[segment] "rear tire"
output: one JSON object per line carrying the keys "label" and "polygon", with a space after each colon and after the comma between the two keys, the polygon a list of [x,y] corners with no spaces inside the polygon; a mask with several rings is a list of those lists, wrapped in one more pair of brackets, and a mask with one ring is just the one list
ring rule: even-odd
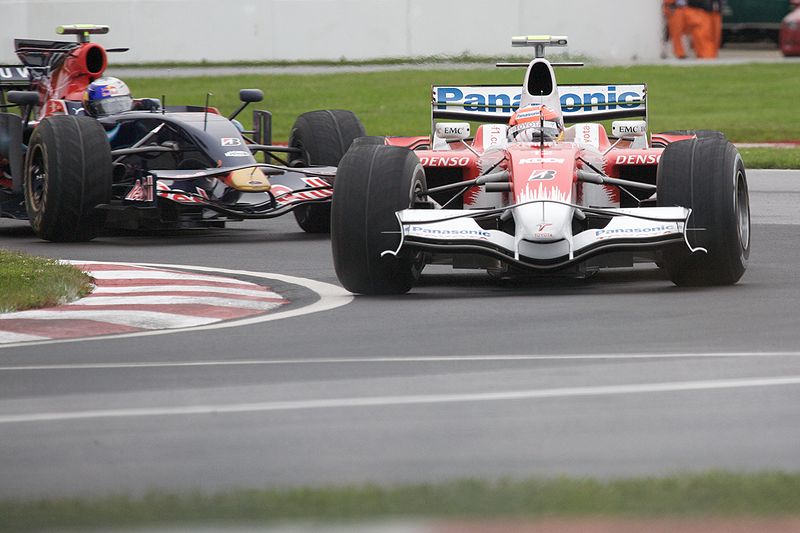
{"label": "rear tire", "polygon": [[55,242],[88,241],[95,237],[105,221],[105,212],[94,209],[96,205],[109,202],[111,196],[112,170],[110,146],[104,129],[97,121],[89,117],[60,115],[46,118],[38,125],[31,136],[26,156],[24,183],[25,204],[31,226],[38,237]]}
{"label": "rear tire", "polygon": [[400,243],[400,227],[394,212],[414,206],[416,191],[425,189],[425,174],[417,155],[405,148],[372,144],[363,144],[352,147],[341,161],[334,185],[331,236],[334,265],[339,280],[346,289],[354,293],[370,295],[385,294],[400,294],[408,292],[418,278],[423,265],[421,255],[404,250],[397,256],[389,255],[381,256],[382,252],[397,249]]}
{"label": "rear tire", "polygon": [[[302,151],[300,155],[293,155],[289,162],[290,166],[337,166],[355,138],[365,136],[365,129],[355,114],[345,110],[322,110],[305,113],[299,116],[293,125],[288,143],[290,147],[297,148]],[[331,207],[330,203],[300,205],[293,212],[300,227],[305,231],[311,233],[330,233],[330,219]]]}
{"label": "rear tire", "polygon": [[666,249],[663,254],[663,265],[671,280],[678,286],[729,285],[737,282],[746,271],[750,249],[750,215],[746,173],[742,159],[735,147],[723,138],[710,137],[674,142],[663,151],[657,174],[657,202],[659,206],[680,206],[692,209],[687,229],[688,241],[692,246],[706,248],[708,253],[697,251],[692,254],[684,244]]}

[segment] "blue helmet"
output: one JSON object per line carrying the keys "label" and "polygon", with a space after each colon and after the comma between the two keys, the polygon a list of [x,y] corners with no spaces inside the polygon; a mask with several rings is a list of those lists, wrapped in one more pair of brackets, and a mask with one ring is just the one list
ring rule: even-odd
{"label": "blue helmet", "polygon": [[85,91],[83,97],[83,106],[86,113],[92,116],[103,116],[115,114],[130,110],[133,102],[129,88],[123,81],[113,77],[101,77],[92,82]]}

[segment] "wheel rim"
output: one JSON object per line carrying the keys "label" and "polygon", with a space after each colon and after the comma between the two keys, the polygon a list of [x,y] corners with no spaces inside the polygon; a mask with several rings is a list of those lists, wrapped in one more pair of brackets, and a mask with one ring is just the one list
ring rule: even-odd
{"label": "wheel rim", "polygon": [[35,145],[33,149],[29,171],[28,197],[31,205],[36,211],[40,210],[46,193],[47,185],[47,171],[44,154],[40,145]]}
{"label": "wheel rim", "polygon": [[742,249],[746,250],[749,248],[750,230],[750,221],[749,198],[744,172],[737,168],[736,179],[736,203],[737,223],[739,238]]}

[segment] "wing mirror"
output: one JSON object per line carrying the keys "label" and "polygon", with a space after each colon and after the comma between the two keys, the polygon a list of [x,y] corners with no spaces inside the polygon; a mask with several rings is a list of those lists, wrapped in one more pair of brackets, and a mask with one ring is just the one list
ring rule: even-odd
{"label": "wing mirror", "polygon": [[432,145],[432,150],[445,150],[450,149],[448,141],[462,141],[470,137],[470,124],[467,122],[444,122],[442,123],[436,123],[434,129],[434,133]]}
{"label": "wing mirror", "polygon": [[242,103],[239,106],[228,118],[229,120],[233,120],[240,112],[246,108],[249,103],[260,102],[264,99],[263,92],[259,89],[241,89],[239,92],[239,98]]}
{"label": "wing mirror", "polygon": [[612,121],[612,135],[617,138],[626,139],[634,139],[638,137],[646,136],[647,132],[647,122],[642,120],[635,121]]}
{"label": "wing mirror", "polygon": [[470,124],[467,122],[445,122],[441,123],[437,123],[435,127],[435,134],[437,138],[449,141],[464,140],[470,138]]}
{"label": "wing mirror", "polygon": [[443,122],[441,123],[436,123],[434,129],[434,133],[432,145],[432,150],[445,150],[450,149],[447,141],[462,141],[470,137],[470,124],[467,122]]}
{"label": "wing mirror", "polygon": [[239,99],[244,103],[251,103],[260,102],[264,99],[263,92],[259,89],[241,89],[239,92]]}

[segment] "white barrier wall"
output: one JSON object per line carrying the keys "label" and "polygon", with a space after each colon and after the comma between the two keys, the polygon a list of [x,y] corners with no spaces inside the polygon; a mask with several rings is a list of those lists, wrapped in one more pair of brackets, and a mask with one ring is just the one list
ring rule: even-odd
{"label": "white barrier wall", "polygon": [[496,55],[524,52],[509,45],[512,34],[561,34],[570,36],[569,52],[616,63],[650,62],[659,59],[661,29],[660,0],[497,0],[490,2],[475,0],[165,0],[0,0],[0,64],[17,63],[13,50],[13,38],[60,39],[54,32],[57,25],[77,23],[108,24],[112,32],[93,39],[108,47],[130,46],[130,52],[110,57],[113,64],[168,61],[244,61],[320,59],[328,60],[463,54]]}

